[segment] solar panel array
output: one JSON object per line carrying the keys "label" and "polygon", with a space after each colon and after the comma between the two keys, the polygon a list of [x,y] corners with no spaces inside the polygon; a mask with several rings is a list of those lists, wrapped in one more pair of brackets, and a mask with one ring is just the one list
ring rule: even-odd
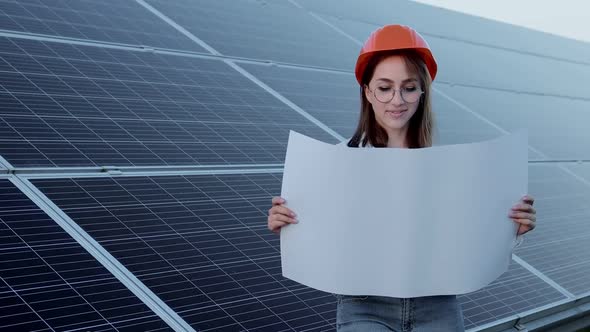
{"label": "solar panel array", "polygon": [[[34,184],[101,244],[184,319],[197,329],[214,331],[265,328],[270,331],[329,327],[335,309],[333,296],[316,292],[281,277],[278,237],[270,233],[263,222],[268,203],[268,198],[280,190],[280,175],[271,174],[239,175],[221,175],[80,179],[64,179],[34,180]],[[137,264],[138,252],[141,256],[141,264]]]}
{"label": "solar panel array", "polygon": [[[588,130],[590,98],[583,79],[590,75],[590,45],[405,1],[370,0],[366,2],[225,0],[134,1],[62,0],[49,2],[0,0],[0,155],[15,173],[0,175],[0,295],[1,299],[0,330],[136,330],[165,331],[173,313],[187,324],[175,327],[206,331],[334,331],[336,298],[281,277],[279,238],[265,227],[270,198],[280,193],[281,172],[289,129],[333,144],[351,135],[358,119],[359,91],[351,71],[362,40],[379,25],[396,22],[413,26],[428,39],[441,67],[433,94],[437,124],[436,145],[487,140],[526,126],[530,134],[529,192],[535,196],[540,225],[517,250],[508,271],[484,289],[460,296],[467,328],[476,330],[512,316],[589,295],[590,239],[590,166],[585,162],[570,164],[549,161],[590,160]],[[100,263],[96,256],[104,254],[120,267],[118,274]],[[154,310],[149,295],[160,299],[163,310]],[[85,250],[88,239],[96,242],[96,250]],[[128,283],[136,277],[139,291]],[[70,222],[80,228],[61,228]]]}

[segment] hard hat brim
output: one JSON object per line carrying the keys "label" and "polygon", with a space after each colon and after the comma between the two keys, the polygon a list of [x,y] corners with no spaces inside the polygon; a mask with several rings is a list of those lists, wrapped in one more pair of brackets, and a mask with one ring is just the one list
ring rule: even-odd
{"label": "hard hat brim", "polygon": [[383,53],[392,52],[399,50],[413,50],[418,53],[425,64],[431,77],[431,81],[435,79],[437,71],[437,64],[430,50],[426,48],[417,48],[411,47],[409,48],[401,48],[393,50],[378,50],[364,53],[359,55],[355,68],[355,74],[357,81],[361,86],[363,85],[362,81],[365,70],[372,57],[376,56]]}

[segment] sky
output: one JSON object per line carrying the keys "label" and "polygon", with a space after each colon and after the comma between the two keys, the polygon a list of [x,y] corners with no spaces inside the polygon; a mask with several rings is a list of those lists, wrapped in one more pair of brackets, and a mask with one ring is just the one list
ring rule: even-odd
{"label": "sky", "polygon": [[464,0],[413,0],[418,2],[487,18],[533,29],[590,43],[590,1],[586,0]]}

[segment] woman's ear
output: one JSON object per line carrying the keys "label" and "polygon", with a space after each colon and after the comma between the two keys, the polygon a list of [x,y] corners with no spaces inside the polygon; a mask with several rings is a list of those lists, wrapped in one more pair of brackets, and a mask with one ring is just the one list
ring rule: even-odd
{"label": "woman's ear", "polygon": [[364,85],[363,87],[363,91],[366,99],[367,99],[372,106],[373,103],[373,95],[369,89],[368,85]]}

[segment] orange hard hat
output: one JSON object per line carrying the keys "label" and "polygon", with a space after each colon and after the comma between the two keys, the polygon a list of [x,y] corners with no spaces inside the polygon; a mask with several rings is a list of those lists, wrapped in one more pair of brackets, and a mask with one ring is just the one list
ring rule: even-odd
{"label": "orange hard hat", "polygon": [[386,25],[374,31],[365,42],[361,50],[356,63],[355,75],[358,82],[362,87],[362,78],[365,70],[370,60],[374,55],[384,51],[410,49],[414,50],[419,54],[426,65],[432,80],[434,80],[437,70],[437,64],[431,51],[427,43],[418,32],[408,26],[398,25]]}

